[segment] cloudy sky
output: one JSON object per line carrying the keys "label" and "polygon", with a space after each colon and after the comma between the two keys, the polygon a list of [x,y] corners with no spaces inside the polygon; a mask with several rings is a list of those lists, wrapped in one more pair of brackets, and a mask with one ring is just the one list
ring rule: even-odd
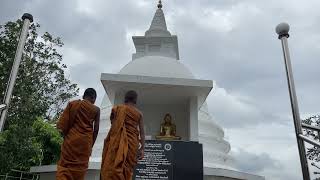
{"label": "cloudy sky", "polygon": [[[320,86],[317,80],[319,76],[320,39],[319,28],[320,17],[319,13],[320,1],[316,0],[248,0],[164,0],[164,9],[168,27],[172,34],[178,34],[181,62],[191,69],[197,78],[214,80],[218,85],[208,98],[209,109],[214,118],[225,130],[226,138],[232,145],[232,153],[237,161],[236,165],[241,170],[261,175],[271,180],[298,180],[302,179],[292,119],[283,61],[281,47],[274,30],[277,24],[284,21],[290,23],[291,27],[289,42],[300,110],[302,117],[319,113],[318,107]],[[104,92],[99,80],[101,72],[116,73],[131,60],[131,54],[135,52],[131,35],[143,35],[148,28],[156,9],[156,0],[28,0],[1,0],[0,7],[0,24],[19,18],[25,12],[33,13],[35,22],[42,24],[41,31],[47,31],[62,38],[65,45],[61,50],[64,56],[64,61],[69,67],[70,78],[82,88],[89,87],[97,87],[100,100]]]}

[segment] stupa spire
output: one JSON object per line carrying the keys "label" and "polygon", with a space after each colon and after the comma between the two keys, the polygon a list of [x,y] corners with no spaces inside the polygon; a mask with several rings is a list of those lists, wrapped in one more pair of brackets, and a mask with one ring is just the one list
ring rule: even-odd
{"label": "stupa spire", "polygon": [[132,36],[136,51],[132,56],[133,60],[141,58],[147,56],[160,56],[169,58],[173,60],[179,60],[179,55],[178,40],[176,35],[171,35],[167,28],[165,17],[163,10],[163,5],[161,0],[158,1],[158,2],[156,11],[153,18],[150,26],[148,30],[146,31],[144,36]]}
{"label": "stupa spire", "polygon": [[162,2],[163,1],[159,0],[157,8],[158,7],[160,10],[162,7]]}
{"label": "stupa spire", "polygon": [[162,2],[163,1],[159,0],[157,7],[158,7],[154,16],[151,24],[149,30],[146,31],[145,36],[151,37],[149,36],[158,37],[167,37],[171,36],[170,32],[167,29],[167,27],[165,17],[162,8],[163,7]]}

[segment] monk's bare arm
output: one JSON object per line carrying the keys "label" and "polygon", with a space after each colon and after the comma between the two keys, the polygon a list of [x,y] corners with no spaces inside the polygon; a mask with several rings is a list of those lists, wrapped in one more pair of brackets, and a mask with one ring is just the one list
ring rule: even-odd
{"label": "monk's bare arm", "polygon": [[93,142],[92,146],[94,145],[99,131],[100,117],[100,110],[98,107],[98,111],[97,114],[95,118],[94,124],[93,137]]}
{"label": "monk's bare arm", "polygon": [[143,117],[142,115],[139,123],[140,137],[141,148],[144,149],[145,145],[145,139],[144,124]]}

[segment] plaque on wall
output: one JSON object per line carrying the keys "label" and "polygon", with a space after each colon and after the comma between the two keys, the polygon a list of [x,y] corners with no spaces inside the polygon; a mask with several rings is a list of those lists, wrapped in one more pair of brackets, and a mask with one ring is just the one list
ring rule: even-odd
{"label": "plaque on wall", "polygon": [[139,161],[139,162],[136,167],[135,174],[134,173],[135,180],[169,180],[173,179],[173,147],[172,143],[163,141],[146,141],[145,146],[145,155],[143,159]]}
{"label": "plaque on wall", "polygon": [[139,161],[136,167],[133,180],[198,180],[203,180],[203,158],[202,145],[197,142],[175,141],[150,140],[146,140],[145,145],[145,155],[143,159]]}

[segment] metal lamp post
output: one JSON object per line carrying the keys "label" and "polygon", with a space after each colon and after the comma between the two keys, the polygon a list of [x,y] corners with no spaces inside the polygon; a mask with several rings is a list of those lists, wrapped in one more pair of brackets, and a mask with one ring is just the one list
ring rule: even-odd
{"label": "metal lamp post", "polygon": [[302,171],[303,177],[304,180],[310,180],[310,177],[306,155],[304,141],[302,137],[302,128],[299,111],[297,98],[295,88],[293,75],[290,57],[289,52],[288,43],[287,38],[288,40],[289,35],[288,33],[290,28],[288,24],[286,23],[280,23],[276,28],[276,32],[279,36],[277,37],[281,40],[283,52],[286,71],[288,86],[290,97],[292,111],[294,124],[295,128],[296,136],[299,152]]}
{"label": "metal lamp post", "polygon": [[31,22],[33,22],[33,17],[31,14],[25,13],[22,17],[23,21],[23,25],[20,36],[19,41],[16,52],[13,65],[12,68],[6,91],[4,100],[4,104],[2,104],[0,109],[1,113],[0,122],[0,133],[3,129],[3,127],[5,123],[5,120],[7,116],[9,106],[13,90],[19,67],[25,43],[28,32],[29,27]]}

